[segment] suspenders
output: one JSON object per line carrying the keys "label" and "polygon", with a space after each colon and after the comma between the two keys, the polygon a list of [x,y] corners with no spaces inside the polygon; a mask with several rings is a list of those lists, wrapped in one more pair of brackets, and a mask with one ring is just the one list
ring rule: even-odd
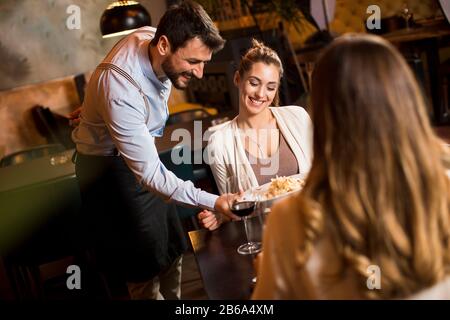
{"label": "suspenders", "polygon": [[[97,66],[98,69],[107,70],[113,70],[121,75],[130,82],[133,86],[137,88],[141,95],[144,101],[145,105],[147,109],[147,123],[149,118],[150,112],[150,107],[148,103],[148,101],[142,89],[138,83],[125,71],[119,67],[111,63],[102,63]],[[114,148],[113,152],[116,156],[120,155],[120,154],[116,148]]]}
{"label": "suspenders", "polygon": [[[120,74],[121,75],[130,82],[133,86],[137,88],[143,98],[146,107],[149,115],[150,111],[150,107],[148,103],[147,99],[142,89],[138,83],[125,71],[119,67],[111,63],[102,63],[97,66],[98,69],[107,70],[113,70]],[[148,116],[147,119],[148,121]]]}

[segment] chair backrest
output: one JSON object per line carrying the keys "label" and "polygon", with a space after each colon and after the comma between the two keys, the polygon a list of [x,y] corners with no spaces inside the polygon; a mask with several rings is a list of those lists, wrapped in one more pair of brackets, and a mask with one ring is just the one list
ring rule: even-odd
{"label": "chair backrest", "polygon": [[64,146],[60,144],[45,144],[47,145],[42,145],[27,149],[18,151],[14,153],[7,155],[0,160],[0,167],[5,167],[7,166],[19,164],[30,160],[39,158],[54,154],[59,153],[65,150]]}
{"label": "chair backrest", "polygon": [[52,113],[48,108],[39,105],[32,107],[31,111],[34,123],[39,133],[45,137],[46,137],[49,143],[58,143],[59,141],[58,134],[58,130],[56,121]]}
{"label": "chair backrest", "polygon": [[194,180],[193,165],[190,160],[188,163],[184,163],[176,164],[177,161],[174,158],[173,160],[172,153],[174,157],[178,157],[182,159],[188,155],[191,161],[190,149],[186,146],[177,145],[174,148],[163,151],[159,155],[161,161],[167,169],[171,171],[179,178],[183,180]]}
{"label": "chair backrest", "polygon": [[56,113],[52,112],[49,108],[37,105],[31,109],[33,120],[39,133],[47,139],[49,143],[58,143],[63,145],[66,149],[70,149],[75,147],[75,145],[71,138],[71,134],[73,129],[69,124],[69,120],[65,117]]}
{"label": "chair backrest", "polygon": [[187,110],[171,114],[168,119],[167,121],[167,125],[171,125],[172,124],[189,122],[202,119],[207,118],[211,116],[208,112],[203,109],[197,108],[199,109],[195,109]]}

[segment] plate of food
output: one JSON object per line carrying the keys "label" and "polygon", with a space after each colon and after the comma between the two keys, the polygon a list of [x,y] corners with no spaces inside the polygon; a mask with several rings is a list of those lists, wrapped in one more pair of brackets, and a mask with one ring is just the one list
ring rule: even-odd
{"label": "plate of food", "polygon": [[275,201],[297,192],[301,190],[304,185],[305,181],[304,175],[300,174],[289,176],[282,176],[271,179],[271,182],[265,184],[245,191],[241,201],[263,201],[268,202],[268,205],[270,205]]}

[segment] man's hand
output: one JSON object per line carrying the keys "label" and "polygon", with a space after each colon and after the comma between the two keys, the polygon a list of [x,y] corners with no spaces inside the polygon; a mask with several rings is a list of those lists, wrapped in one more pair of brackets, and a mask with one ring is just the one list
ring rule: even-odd
{"label": "man's hand", "polygon": [[240,220],[240,217],[239,217],[232,213],[229,207],[229,202],[230,196],[233,200],[238,198],[240,194],[233,194],[229,193],[227,194],[222,194],[216,201],[214,208],[214,210],[218,212],[223,214],[228,217],[232,220]]}
{"label": "man's hand", "polygon": [[216,229],[220,226],[223,221],[223,215],[219,213],[215,213],[208,210],[202,210],[197,216],[197,217],[199,221],[202,226],[203,227],[211,231]]}
{"label": "man's hand", "polygon": [[80,116],[82,109],[81,105],[80,107],[79,107],[70,113],[67,117],[69,120],[69,125],[73,127],[77,127],[79,125],[80,121]]}

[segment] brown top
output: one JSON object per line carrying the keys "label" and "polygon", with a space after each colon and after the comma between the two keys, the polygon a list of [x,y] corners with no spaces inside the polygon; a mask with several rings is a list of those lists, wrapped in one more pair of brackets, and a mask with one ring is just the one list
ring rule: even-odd
{"label": "brown top", "polygon": [[[271,157],[265,158],[257,158],[252,155],[246,150],[245,151],[257,179],[259,185],[262,185],[271,181],[271,179],[277,176],[289,176],[299,173],[298,162],[293,152],[287,143],[280,131],[280,138],[278,150]],[[266,174],[268,172],[272,173],[274,174]]]}

